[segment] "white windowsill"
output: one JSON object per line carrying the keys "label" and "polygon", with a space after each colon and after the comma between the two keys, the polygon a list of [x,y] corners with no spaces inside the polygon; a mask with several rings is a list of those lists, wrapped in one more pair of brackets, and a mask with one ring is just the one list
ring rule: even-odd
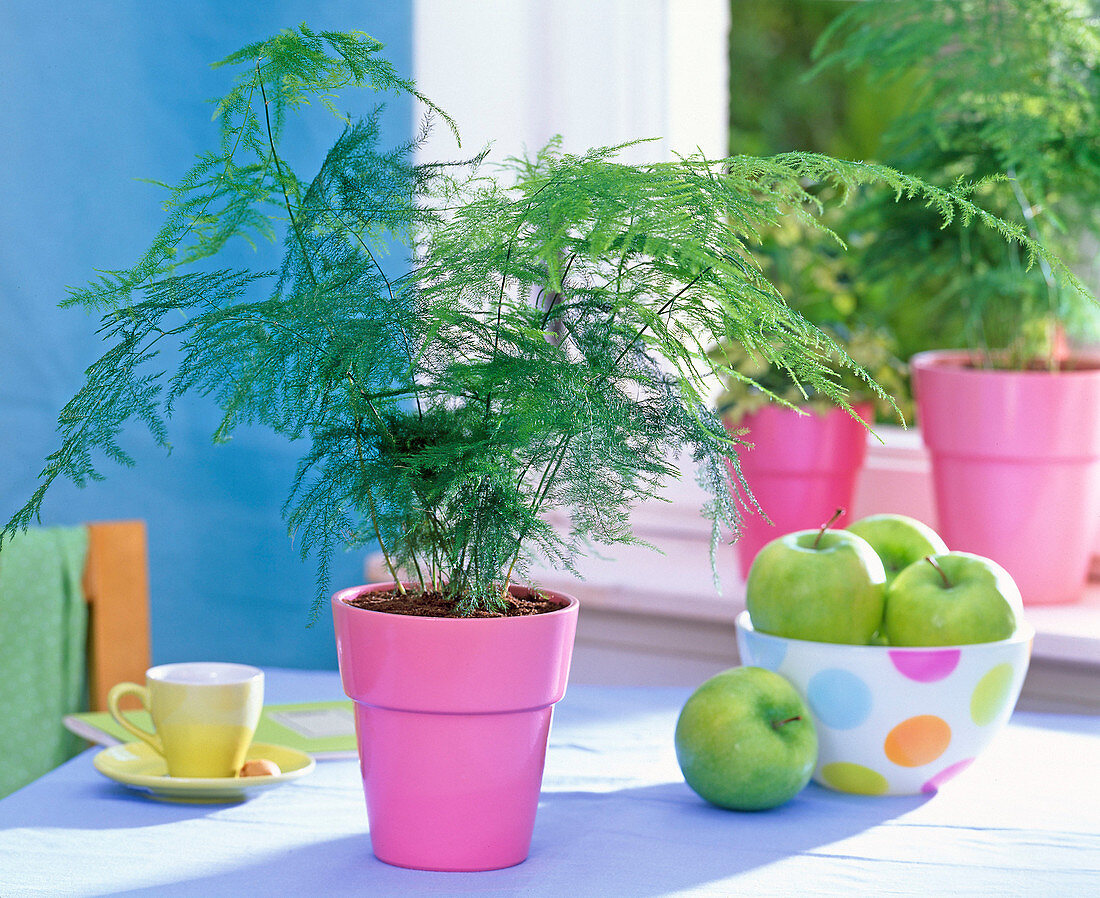
{"label": "white windowsill", "polygon": [[[733,546],[719,545],[717,557],[722,593],[716,592],[711,572],[709,523],[698,514],[705,497],[689,473],[666,492],[669,503],[651,502],[640,507],[634,516],[635,534],[657,546],[661,554],[640,546],[621,546],[599,549],[607,558],[586,557],[577,563],[584,581],[546,567],[534,572],[534,579],[542,586],[576,594],[586,607],[639,615],[729,624],[744,607],[744,585]],[[884,443],[870,436],[867,465],[855,497],[853,517],[882,512],[906,513],[935,524],[927,455],[916,430],[882,427],[877,430]],[[1100,580],[1092,580],[1081,602],[1060,606],[1027,606],[1027,617],[1036,629],[1033,657],[1100,668]]]}

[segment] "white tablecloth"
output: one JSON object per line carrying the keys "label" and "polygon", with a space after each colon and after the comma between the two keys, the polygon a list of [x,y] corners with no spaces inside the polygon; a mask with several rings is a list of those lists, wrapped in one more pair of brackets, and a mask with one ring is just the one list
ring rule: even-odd
{"label": "white tablecloth", "polygon": [[[1100,894],[1100,718],[1020,713],[971,768],[933,797],[869,798],[837,794],[811,784],[796,800],[774,811],[744,814],[708,807],[683,784],[671,746],[675,718],[690,690],[572,686],[557,709],[531,856],[525,863],[507,870],[476,874],[427,873],[386,866],[372,857],[357,762],[323,761],[312,775],[236,805],[186,805],[156,802],[103,778],[92,767],[92,749],[0,802],[0,897],[36,895],[264,896],[476,894],[568,896],[762,895],[1022,895],[1079,896]],[[267,693],[272,703],[342,698],[335,672],[269,671]]]}

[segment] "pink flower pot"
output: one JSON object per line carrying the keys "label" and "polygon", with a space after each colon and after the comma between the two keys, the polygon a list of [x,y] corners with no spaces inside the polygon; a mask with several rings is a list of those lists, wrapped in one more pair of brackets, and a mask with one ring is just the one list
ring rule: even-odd
{"label": "pink flower pot", "polygon": [[[765,544],[785,533],[819,527],[840,508],[850,509],[857,479],[866,457],[867,429],[842,409],[831,409],[823,413],[809,410],[804,414],[778,406],[767,406],[746,416],[736,425],[726,424],[731,433],[747,427],[745,438],[753,447],[740,451],[739,456],[745,480],[771,524],[750,506],[737,547],[742,577],[746,576],[753,559]],[[872,406],[861,403],[853,407],[864,421],[871,421]],[[849,515],[844,515],[836,522],[835,527],[844,527]]]}
{"label": "pink flower pot", "polygon": [[1070,603],[1082,597],[1091,555],[1100,527],[1100,358],[1078,360],[1082,370],[1057,372],[992,370],[966,367],[968,353],[957,351],[937,351],[918,354],[910,361],[922,438],[930,451],[939,529],[949,548],[988,556],[1008,569],[1019,586],[1026,604]]}
{"label": "pink flower pot", "polygon": [[565,694],[579,606],[573,597],[545,591],[564,606],[558,611],[512,618],[431,618],[391,614],[352,607],[345,602],[367,591],[385,590],[393,584],[375,584],[342,590],[332,598],[338,657],[344,691],[355,703],[357,738],[373,851],[380,860],[397,866],[439,871],[475,871],[505,868],[522,862],[528,856],[541,783],[553,705]]}

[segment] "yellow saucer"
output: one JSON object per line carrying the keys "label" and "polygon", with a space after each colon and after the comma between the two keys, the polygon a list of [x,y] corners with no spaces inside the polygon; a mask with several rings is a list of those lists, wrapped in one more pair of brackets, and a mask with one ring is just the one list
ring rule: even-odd
{"label": "yellow saucer", "polygon": [[282,784],[310,773],[315,767],[315,759],[300,751],[287,747],[254,742],[246,754],[247,759],[266,758],[275,762],[282,772],[276,775],[244,777],[204,778],[168,777],[165,759],[144,742],[134,742],[108,748],[98,753],[93,762],[96,769],[108,778],[160,800],[196,803],[225,803],[241,801],[253,794]]}

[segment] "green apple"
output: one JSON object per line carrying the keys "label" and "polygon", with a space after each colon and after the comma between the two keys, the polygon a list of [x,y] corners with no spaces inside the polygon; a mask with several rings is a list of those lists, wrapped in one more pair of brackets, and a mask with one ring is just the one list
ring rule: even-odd
{"label": "green apple", "polygon": [[827,525],[819,530],[804,530],[781,536],[764,546],[753,561],[746,583],[746,606],[754,628],[759,631],[788,638],[835,643],[868,644],[882,622],[886,579],[884,566],[872,547],[860,536],[845,530],[828,530]]}
{"label": "green apple", "polygon": [[931,556],[908,567],[896,577],[887,592],[883,631],[892,646],[944,646],[996,641],[1012,636],[1022,618],[1023,609],[1020,591],[1006,570],[991,559],[967,552],[950,552]]}
{"label": "green apple", "polygon": [[847,527],[848,531],[859,535],[869,543],[879,556],[886,570],[887,587],[901,570],[927,556],[948,553],[948,548],[941,537],[928,525],[914,518],[898,514],[877,514],[862,518]]}
{"label": "green apple", "polygon": [[818,739],[806,705],[792,685],[780,675],[759,667],[740,667],[724,671],[703,683],[689,698],[678,717],[674,739],[677,759],[688,785],[705,800],[721,807],[738,810],[760,810],[775,807],[791,799],[806,786],[817,763]]}

